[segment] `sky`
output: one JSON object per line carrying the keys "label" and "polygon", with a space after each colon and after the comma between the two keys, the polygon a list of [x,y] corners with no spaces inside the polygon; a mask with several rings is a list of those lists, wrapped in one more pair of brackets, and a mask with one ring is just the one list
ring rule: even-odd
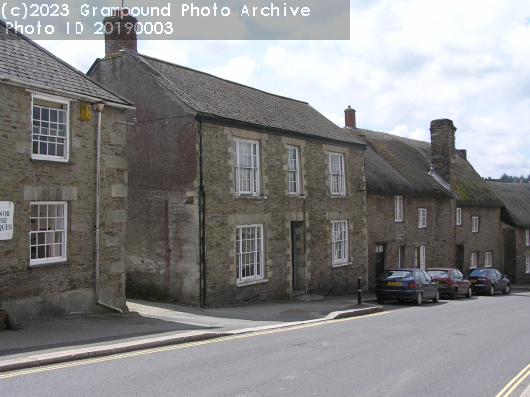
{"label": "sky", "polygon": [[[430,120],[444,118],[452,119],[456,127],[456,147],[467,150],[468,159],[481,176],[498,178],[503,174],[528,176],[530,170],[530,1],[522,0],[350,0],[350,40],[278,41],[234,41],[198,40],[190,41],[146,40],[137,42],[140,53],[189,67],[275,94],[305,101],[339,126],[344,127],[344,109],[350,106],[356,110],[357,127],[386,132],[405,137],[426,141],[430,140]],[[96,58],[104,56],[104,41],[52,41],[40,40],[39,44],[83,72],[87,71]]]}

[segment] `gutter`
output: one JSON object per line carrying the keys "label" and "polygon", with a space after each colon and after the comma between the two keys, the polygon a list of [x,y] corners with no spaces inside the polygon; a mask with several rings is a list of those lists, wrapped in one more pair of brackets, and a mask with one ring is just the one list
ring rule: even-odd
{"label": "gutter", "polygon": [[8,76],[0,75],[0,81],[8,84],[27,87],[46,91],[54,93],[60,95],[91,102],[101,103],[108,106],[123,109],[135,110],[137,108],[135,106],[116,103],[102,100],[103,99],[81,94],[75,93],[73,92],[55,88],[52,88],[41,84],[31,83],[13,78]]}
{"label": "gutter", "polygon": [[205,199],[206,197],[205,192],[203,168],[203,137],[202,128],[203,120],[201,115],[199,122],[199,171],[200,175],[199,190],[199,259],[200,285],[200,308],[204,308],[206,300],[206,262],[205,253],[206,249],[205,234]]}

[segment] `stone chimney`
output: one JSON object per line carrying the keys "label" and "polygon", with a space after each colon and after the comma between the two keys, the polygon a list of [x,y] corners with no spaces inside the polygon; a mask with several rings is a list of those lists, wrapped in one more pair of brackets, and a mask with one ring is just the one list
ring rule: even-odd
{"label": "stone chimney", "polygon": [[113,16],[107,17],[103,21],[105,33],[105,57],[107,58],[117,55],[121,51],[127,49],[137,52],[137,43],[136,28],[137,19],[134,17],[129,15],[128,9],[113,10]]}
{"label": "stone chimney", "polygon": [[450,186],[451,193],[456,194],[456,178],[455,165],[456,161],[455,144],[455,135],[456,127],[454,127],[452,120],[446,119],[437,119],[430,122],[431,142],[431,160],[432,166],[438,175],[444,179]]}
{"label": "stone chimney", "polygon": [[356,123],[355,110],[351,108],[350,104],[347,109],[344,110],[345,114],[345,126],[354,129],[356,128]]}

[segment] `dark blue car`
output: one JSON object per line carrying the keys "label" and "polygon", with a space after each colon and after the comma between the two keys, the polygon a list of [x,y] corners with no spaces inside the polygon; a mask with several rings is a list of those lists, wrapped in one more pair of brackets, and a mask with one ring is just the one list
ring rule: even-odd
{"label": "dark blue car", "polygon": [[376,282],[376,286],[375,293],[379,304],[383,304],[386,299],[395,299],[399,301],[406,300],[413,300],[417,306],[421,305],[423,300],[427,300],[432,299],[433,302],[438,302],[440,297],[437,283],[424,271],[420,269],[388,269],[383,272]]}

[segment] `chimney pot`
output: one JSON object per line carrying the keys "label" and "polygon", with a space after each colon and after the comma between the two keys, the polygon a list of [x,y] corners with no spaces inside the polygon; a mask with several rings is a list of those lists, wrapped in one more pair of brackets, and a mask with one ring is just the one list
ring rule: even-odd
{"label": "chimney pot", "polygon": [[348,105],[348,108],[344,110],[345,114],[345,126],[349,128],[356,128],[356,124],[355,109],[352,109],[350,105]]}

